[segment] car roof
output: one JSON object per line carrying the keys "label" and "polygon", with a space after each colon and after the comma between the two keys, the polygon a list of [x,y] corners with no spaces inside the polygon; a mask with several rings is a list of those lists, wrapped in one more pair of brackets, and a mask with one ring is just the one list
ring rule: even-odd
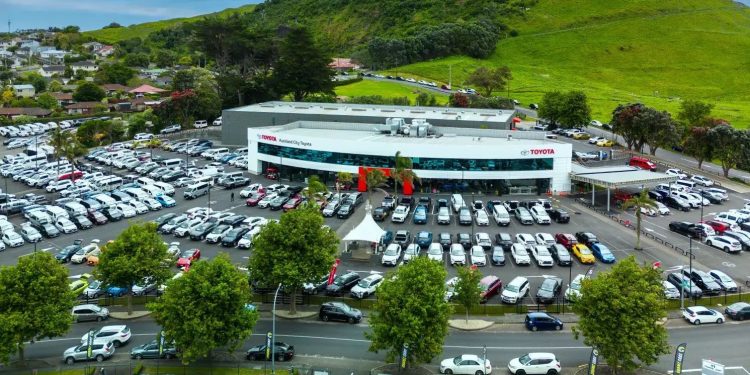
{"label": "car roof", "polygon": [[530,312],[526,314],[529,317],[552,317],[552,316],[545,312]]}
{"label": "car roof", "polygon": [[465,360],[475,360],[481,362],[479,356],[471,354],[464,354],[460,356],[460,357]]}
{"label": "car roof", "polygon": [[534,353],[527,353],[528,356],[533,359],[549,359],[547,358],[555,359],[555,355],[552,353],[536,352],[532,352]]}
{"label": "car roof", "polygon": [[703,306],[692,306],[685,309],[695,312],[702,311],[706,311],[711,310]]}
{"label": "car roof", "polygon": [[480,283],[487,284],[489,284],[499,279],[498,278],[497,276],[490,275],[483,277],[480,281]]}
{"label": "car roof", "polygon": [[523,282],[528,282],[528,279],[524,277],[520,276],[517,276],[508,283],[508,285],[518,285],[522,283]]}

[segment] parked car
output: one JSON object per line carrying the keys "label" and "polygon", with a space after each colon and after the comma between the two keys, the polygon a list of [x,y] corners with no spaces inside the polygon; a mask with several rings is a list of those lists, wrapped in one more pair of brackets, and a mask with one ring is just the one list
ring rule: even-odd
{"label": "parked car", "polygon": [[326,294],[330,295],[339,296],[343,295],[347,292],[358,283],[361,278],[356,272],[350,272],[345,274],[337,276],[334,280],[332,284],[328,285],[326,289]]}
{"label": "parked car", "polygon": [[361,299],[366,298],[375,293],[377,288],[381,284],[384,279],[381,274],[372,274],[360,280],[351,290],[350,293],[352,298]]}
{"label": "parked car", "polygon": [[707,308],[703,306],[692,306],[684,309],[683,314],[684,319],[693,324],[698,325],[705,323],[711,323],[722,324],[725,320],[724,316],[719,311]]}
{"label": "parked car", "polygon": [[562,288],[562,279],[555,277],[545,277],[538,289],[536,295],[536,299],[538,303],[547,304],[555,302]]}
{"label": "parked car", "polygon": [[274,342],[273,349],[269,351],[267,345],[263,344],[252,347],[246,352],[246,359],[251,360],[271,360],[271,354],[267,358],[267,352],[272,353],[273,357],[275,361],[284,362],[293,359],[295,353],[294,346],[281,342]]}
{"label": "parked car", "polygon": [[464,354],[459,356],[442,360],[440,364],[439,372],[443,374],[482,375],[492,373],[492,368],[490,360],[476,355],[468,354]]}
{"label": "parked car", "polygon": [[346,321],[353,324],[359,323],[363,316],[362,312],[360,310],[352,308],[346,304],[341,302],[326,302],[321,305],[319,313],[319,318],[324,321],[335,320],[342,321]]}
{"label": "parked car", "polygon": [[741,321],[750,318],[750,304],[745,302],[736,302],[726,307],[725,311],[724,313],[731,318],[735,320],[739,320]]}
{"label": "parked car", "polygon": [[91,355],[89,355],[89,347],[86,343],[66,349],[63,354],[63,360],[67,365],[72,365],[77,361],[95,360],[98,362],[102,362],[103,360],[111,358],[115,351],[114,345],[111,343],[97,342],[91,345]]}
{"label": "parked car", "polygon": [[131,359],[141,360],[142,359],[149,359],[162,358],[167,359],[176,358],[177,354],[177,350],[173,342],[165,341],[160,350],[160,344],[155,340],[133,347],[130,352]]}
{"label": "parked car", "polygon": [[531,312],[526,314],[524,323],[527,329],[532,331],[545,330],[562,330],[564,325],[562,321],[555,317],[544,312]]}
{"label": "parked car", "polygon": [[561,369],[561,365],[553,353],[529,353],[520,357],[512,359],[508,364],[508,368],[511,374],[516,375],[526,374],[533,375],[541,374],[552,375],[556,375],[560,373]]}

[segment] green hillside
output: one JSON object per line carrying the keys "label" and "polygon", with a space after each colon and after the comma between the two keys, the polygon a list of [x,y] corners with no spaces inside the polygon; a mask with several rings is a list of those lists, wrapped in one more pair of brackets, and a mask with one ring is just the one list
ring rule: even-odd
{"label": "green hillside", "polygon": [[126,27],[101,29],[84,32],[83,35],[91,37],[98,41],[106,43],[112,43],[137,37],[143,38],[147,37],[151,33],[185,23],[195,22],[208,16],[213,15],[223,17],[238,13],[251,13],[255,7],[255,3],[236,8],[229,8],[222,11],[210,14],[186,18],[176,18],[133,25]]}
{"label": "green hillside", "polygon": [[601,1],[579,0],[539,0],[538,4],[530,8],[524,17],[515,17],[509,25],[519,31],[519,36],[500,40],[494,53],[486,61],[457,56],[409,65],[389,70],[389,74],[419,77],[447,83],[450,65],[454,86],[459,86],[468,73],[480,65],[509,65],[514,77],[510,88],[511,96],[526,104],[539,101],[545,91],[583,89],[590,98],[595,118],[608,122],[617,103],[640,102],[676,113],[681,99],[698,99],[716,103],[715,114],[730,121],[737,127],[746,128],[750,122],[750,40],[750,10],[727,0],[615,0]]}

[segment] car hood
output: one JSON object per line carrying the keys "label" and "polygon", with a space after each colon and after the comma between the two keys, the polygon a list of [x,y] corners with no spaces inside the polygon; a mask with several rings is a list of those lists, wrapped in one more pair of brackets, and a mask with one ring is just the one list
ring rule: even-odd
{"label": "car hood", "polygon": [[449,367],[453,366],[453,358],[449,358],[441,361],[440,366],[443,367]]}
{"label": "car hood", "polygon": [[554,294],[552,291],[545,290],[539,290],[537,293],[538,297],[551,298],[555,295]]}

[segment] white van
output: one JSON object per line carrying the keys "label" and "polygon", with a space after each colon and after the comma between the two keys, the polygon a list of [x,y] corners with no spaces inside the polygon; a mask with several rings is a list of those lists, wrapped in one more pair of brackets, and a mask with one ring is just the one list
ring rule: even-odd
{"label": "white van", "polygon": [[176,167],[181,165],[185,162],[183,161],[185,160],[176,158],[174,159],[169,159],[161,161],[160,164],[161,165],[165,167]]}
{"label": "white van", "polygon": [[58,221],[61,218],[69,219],[70,216],[68,212],[64,209],[58,206],[54,206],[48,205],[45,208],[47,212],[54,222]]}
{"label": "white van", "polygon": [[217,169],[213,167],[206,167],[197,171],[197,177],[215,176],[219,173],[218,169]]}
{"label": "white van", "polygon": [[99,194],[95,196],[94,195],[93,199],[100,203],[102,206],[107,207],[114,207],[117,203],[117,201],[111,197],[107,195],[103,194]]}
{"label": "white van", "polygon": [[169,196],[173,196],[175,193],[175,188],[171,184],[164,182],[158,181],[152,184],[162,190],[165,194]]}
{"label": "white van", "polygon": [[206,183],[210,185],[208,186],[214,186],[215,184],[215,180],[214,176],[201,176],[203,177],[198,177],[193,179],[195,184],[202,183]]}
{"label": "white van", "polygon": [[152,184],[153,185],[144,185],[140,186],[140,190],[141,189],[145,192],[153,197],[155,197],[162,194],[166,194],[165,193],[161,188],[157,186]]}
{"label": "white van", "polygon": [[138,200],[144,199],[147,198],[151,198],[151,196],[142,189],[140,188],[127,188],[123,190],[123,192]]}
{"label": "white van", "polygon": [[208,194],[210,187],[209,183],[201,182],[203,183],[198,183],[188,186],[184,192],[183,195],[186,200],[198,198],[199,197]]}
{"label": "white van", "polygon": [[207,159],[213,159],[213,158],[216,154],[223,153],[228,153],[230,149],[226,148],[216,148],[214,149],[210,149],[205,151],[200,155],[203,157]]}
{"label": "white van", "polygon": [[63,205],[63,208],[70,214],[74,216],[80,215],[82,216],[86,216],[87,212],[86,208],[82,205],[80,203],[74,202],[68,202]]}
{"label": "white van", "polygon": [[106,191],[111,191],[121,186],[123,182],[121,178],[116,176],[112,176],[105,179],[100,180],[97,184],[97,185],[101,190]]}
{"label": "white van", "polygon": [[510,216],[504,206],[500,204],[493,205],[492,214],[494,219],[498,225],[503,226],[508,226],[510,223]]}
{"label": "white van", "polygon": [[148,185],[154,185],[154,184],[156,181],[150,178],[146,177],[140,177],[135,180],[135,183],[141,187]]}
{"label": "white van", "polygon": [[675,184],[686,188],[689,190],[691,190],[695,188],[696,184],[695,182],[687,180],[678,180],[673,183]]}
{"label": "white van", "polygon": [[461,194],[452,194],[451,199],[451,203],[455,213],[458,213],[461,207],[465,207],[466,205],[464,200]]}
{"label": "white van", "polygon": [[221,181],[229,178],[238,177],[244,177],[243,172],[241,171],[236,171],[232,172],[225,172],[221,173],[216,176],[217,183],[221,183]]}

